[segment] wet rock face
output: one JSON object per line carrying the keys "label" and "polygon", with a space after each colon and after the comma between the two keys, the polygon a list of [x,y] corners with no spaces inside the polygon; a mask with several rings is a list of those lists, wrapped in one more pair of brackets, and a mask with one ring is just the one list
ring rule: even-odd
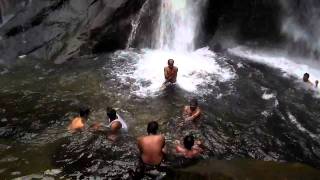
{"label": "wet rock face", "polygon": [[29,3],[25,3],[21,10],[14,13],[14,17],[0,27],[0,34],[1,38],[0,43],[0,59],[6,63],[15,61],[19,56],[28,55],[35,58],[52,60],[57,63],[61,63],[73,57],[94,52],[106,52],[118,49],[124,48],[131,29],[131,15],[135,14],[144,2],[144,0],[132,0],[134,1],[122,0],[115,1],[109,0],[84,0],[80,1],[74,0],[58,0],[56,1],[48,0],[42,1],[33,1]]}
{"label": "wet rock face", "polygon": [[200,43],[207,43],[214,36],[214,41],[217,42],[221,41],[225,38],[233,38],[236,42],[241,43],[248,41],[252,41],[259,40],[271,42],[279,42],[281,39],[281,6],[278,0],[264,0],[260,1],[254,0],[246,0],[242,1],[232,0],[213,0],[208,2],[206,12],[203,23],[203,31],[200,35]]}

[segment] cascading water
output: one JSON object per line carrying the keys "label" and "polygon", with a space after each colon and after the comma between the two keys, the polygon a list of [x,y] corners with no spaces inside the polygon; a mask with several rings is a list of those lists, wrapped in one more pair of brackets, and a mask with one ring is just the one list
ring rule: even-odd
{"label": "cascading water", "polygon": [[283,21],[282,30],[286,35],[292,42],[289,43],[289,48],[295,50],[298,54],[308,56],[312,58],[316,58],[316,59],[320,57],[320,31],[319,27],[320,25],[319,21],[320,15],[320,1],[316,0],[300,1],[284,0],[280,0],[284,11],[284,16]]}
{"label": "cascading water", "polygon": [[138,28],[140,24],[141,17],[146,11],[147,6],[148,8],[148,3],[152,0],[146,0],[146,1],[143,5],[139,13],[138,14],[131,22],[132,29],[128,39],[126,47],[127,49],[131,47],[132,44],[135,39],[135,38],[137,31]]}
{"label": "cascading water", "polygon": [[200,11],[202,7],[206,2],[206,0],[195,1],[185,0],[164,0],[161,4],[161,14],[160,14],[158,31],[159,31],[156,35],[156,47],[160,49],[168,50],[181,51],[193,51],[195,47],[194,46],[195,37],[197,34],[200,17]]}
{"label": "cascading water", "polygon": [[[123,71],[123,67],[115,73],[126,83],[128,78],[132,78],[136,86],[133,91],[138,94],[143,96],[148,95],[152,95],[158,92],[164,81],[163,69],[167,64],[167,59],[175,59],[175,65],[179,68],[178,77],[178,85],[183,89],[190,92],[196,92],[199,86],[209,83],[213,84],[217,81],[226,81],[233,78],[234,74],[230,68],[223,68],[219,66],[225,62],[217,62],[215,58],[215,54],[207,48],[195,50],[195,39],[198,34],[202,8],[206,4],[206,0],[200,0],[196,1],[188,0],[166,0],[161,1],[158,25],[155,27],[154,40],[153,44],[156,49],[142,49],[142,56],[141,52],[126,51],[122,51],[115,53],[114,59],[117,61],[122,58],[131,59],[133,68],[130,70]],[[132,31],[128,43],[132,42],[136,33],[137,25],[139,25],[140,16],[145,10],[144,7],[134,20]]]}

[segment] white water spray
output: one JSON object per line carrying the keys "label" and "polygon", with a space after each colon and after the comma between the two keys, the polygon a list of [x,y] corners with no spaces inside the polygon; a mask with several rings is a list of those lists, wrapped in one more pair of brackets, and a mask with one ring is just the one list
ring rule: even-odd
{"label": "white water spray", "polygon": [[[314,83],[316,80],[320,80],[320,71],[316,68],[312,66],[305,64],[298,63],[293,60],[291,60],[287,57],[279,55],[274,55],[274,53],[258,52],[249,49],[245,47],[236,47],[238,48],[229,49],[229,52],[237,56],[239,56],[250,60],[255,62],[262,63],[275,68],[282,70],[284,76],[293,76],[302,81],[303,74],[307,72],[308,73],[310,74],[310,81]],[[319,90],[314,88],[314,90]]]}
{"label": "white water spray", "polygon": [[161,15],[160,13],[158,32],[155,37],[156,41],[156,47],[163,50],[168,50],[189,52],[194,50],[194,45],[195,37],[198,32],[199,22],[201,17],[200,12],[203,6],[206,2],[206,0],[200,0],[196,1],[192,0],[163,0],[161,4]]}
{"label": "white water spray", "polygon": [[[131,51],[122,51],[115,53],[114,60],[121,59],[126,56],[135,64],[130,67],[118,68],[116,74],[125,83],[127,83],[127,78],[134,78],[135,86],[140,88],[133,90],[136,95],[143,96],[151,96],[157,94],[164,81],[164,68],[167,64],[168,59],[174,59],[176,65],[179,69],[177,80],[178,86],[186,91],[190,92],[205,93],[211,91],[200,87],[206,84],[215,84],[216,81],[228,81],[236,76],[229,67],[220,67],[224,62],[218,63],[213,52],[206,48],[195,50],[195,39],[198,34],[201,16],[201,10],[206,3],[206,0],[163,0],[161,3],[159,20],[158,25],[155,29],[154,45],[157,50],[145,49],[138,53]],[[141,15],[145,10],[143,8],[133,22],[133,31],[130,36],[129,43],[134,39],[135,31],[139,22]]]}
{"label": "white water spray", "polygon": [[[320,53],[320,30],[319,28],[320,24],[319,20],[320,16],[320,1],[316,0],[311,0],[300,2],[289,0],[281,0],[281,2],[284,12],[282,27],[282,32],[288,36],[294,43],[300,43],[301,49],[297,49],[303,53],[307,53],[313,57],[314,52]],[[308,50],[310,52],[304,52]],[[315,58],[319,58],[316,55]]]}

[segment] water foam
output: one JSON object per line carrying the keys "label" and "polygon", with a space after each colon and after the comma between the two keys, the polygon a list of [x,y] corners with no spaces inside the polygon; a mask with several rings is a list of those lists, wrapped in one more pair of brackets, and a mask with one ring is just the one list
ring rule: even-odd
{"label": "water foam", "polygon": [[296,128],[297,128],[301,131],[308,134],[309,136],[315,139],[319,138],[318,136],[309,131],[300,124],[297,120],[295,116],[294,116],[289,112],[287,112],[290,122],[296,126]]}
{"label": "water foam", "polygon": [[162,49],[180,51],[194,51],[194,41],[196,37],[199,28],[200,20],[202,9],[206,2],[206,0],[191,1],[187,0],[163,0],[161,4],[159,21],[157,29],[157,33],[155,33],[156,46],[158,49]]}
{"label": "water foam", "polygon": [[[167,59],[175,59],[175,65],[179,68],[177,80],[177,85],[186,91],[191,92],[199,92],[199,86],[204,85],[208,83],[213,84],[218,81],[223,82],[233,79],[235,75],[231,68],[225,67],[221,67],[217,62],[215,54],[207,48],[203,48],[196,51],[188,53],[184,52],[157,50],[144,49],[141,54],[124,51],[120,52],[121,56],[130,56],[133,63],[133,68],[118,68],[117,75],[123,83],[127,82],[127,78],[131,78],[135,79],[135,85],[139,88],[133,92],[138,95],[143,96],[155,95],[160,89],[165,80],[164,77],[164,68],[167,64]],[[119,55],[114,57],[115,60],[119,59]]]}
{"label": "water foam", "polygon": [[281,69],[284,72],[283,75],[286,76],[290,75],[295,77],[299,79],[302,79],[303,74],[307,72],[311,75],[309,80],[314,83],[315,81],[320,79],[320,71],[317,69],[308,65],[295,62],[284,56],[277,56],[266,53],[256,52],[245,47],[235,47],[237,48],[230,49],[228,50],[231,54],[248,59],[252,61],[265,64],[272,67]]}

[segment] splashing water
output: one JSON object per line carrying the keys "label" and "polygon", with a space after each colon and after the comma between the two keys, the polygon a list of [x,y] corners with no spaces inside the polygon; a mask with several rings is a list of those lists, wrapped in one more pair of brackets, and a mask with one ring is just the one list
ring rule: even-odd
{"label": "splashing water", "polygon": [[[231,68],[225,67],[220,67],[222,62],[218,62],[215,58],[215,54],[206,47],[190,53],[185,53],[173,51],[154,50],[144,49],[142,54],[126,51],[122,51],[114,57],[115,62],[122,57],[130,57],[134,63],[132,70],[127,70],[131,68],[119,68],[116,75],[120,77],[123,83],[127,82],[127,78],[131,78],[135,79],[135,85],[139,87],[139,89],[133,92],[141,96],[154,95],[159,91],[164,81],[164,68],[167,64],[167,60],[172,57],[175,61],[175,65],[179,68],[177,80],[178,86],[186,91],[191,92],[198,91],[198,87],[209,83],[213,85],[216,81],[225,82],[235,77],[235,75]],[[202,88],[201,92],[205,92],[206,90]]]}
{"label": "splashing water", "polygon": [[[195,50],[194,42],[198,31],[199,23],[201,16],[201,8],[205,5],[206,0],[193,1],[189,0],[165,0],[161,2],[159,21],[154,34],[156,35],[154,44],[157,50],[143,49],[141,53],[130,51],[131,50],[117,52],[113,58],[116,61],[123,58],[132,61],[133,65],[131,64],[117,69],[115,73],[120,78],[123,83],[127,83],[128,79],[134,79],[135,86],[139,88],[133,90],[137,95],[144,96],[155,95],[160,89],[164,81],[164,68],[167,64],[167,59],[175,59],[175,65],[179,70],[177,79],[177,83],[179,87],[189,92],[199,92],[199,87],[209,83],[213,84],[217,81],[226,81],[236,77],[230,68],[224,68],[218,64],[224,63],[217,61],[214,53],[207,48]],[[138,25],[141,14],[146,9],[143,9],[138,15],[134,22]],[[134,26],[131,35],[135,35],[134,29],[138,27]],[[129,43],[135,38],[130,36]],[[202,88],[201,92],[207,91]]]}
{"label": "splashing water", "polygon": [[318,28],[320,24],[318,20],[320,16],[320,1],[317,0],[301,1],[281,0],[280,2],[283,8],[284,12],[283,22],[282,27],[282,32],[287,35],[290,39],[292,39],[294,43],[300,43],[300,48],[296,50],[300,51],[300,53],[305,53],[302,51],[308,50],[311,54],[315,55],[316,60],[319,56],[320,46],[320,32],[319,28]]}
{"label": "splashing water", "polygon": [[198,1],[176,0],[164,0],[161,4],[161,12],[159,22],[158,32],[159,31],[156,35],[156,47],[160,49],[167,50],[182,51],[186,52],[194,50],[194,41],[197,34],[197,29],[200,18],[200,10],[202,6],[206,1],[204,0]]}
{"label": "splashing water", "polygon": [[257,52],[255,52],[245,47],[236,47],[238,48],[229,49],[229,52],[233,54],[238,56],[243,57],[256,62],[265,64],[272,67],[281,69],[284,73],[285,76],[290,75],[295,77],[299,79],[302,79],[303,74],[307,72],[307,73],[311,74],[309,79],[313,84],[316,80],[320,80],[320,71],[314,67],[304,64],[297,63],[292,60],[291,60],[284,56],[278,56],[265,53]]}

